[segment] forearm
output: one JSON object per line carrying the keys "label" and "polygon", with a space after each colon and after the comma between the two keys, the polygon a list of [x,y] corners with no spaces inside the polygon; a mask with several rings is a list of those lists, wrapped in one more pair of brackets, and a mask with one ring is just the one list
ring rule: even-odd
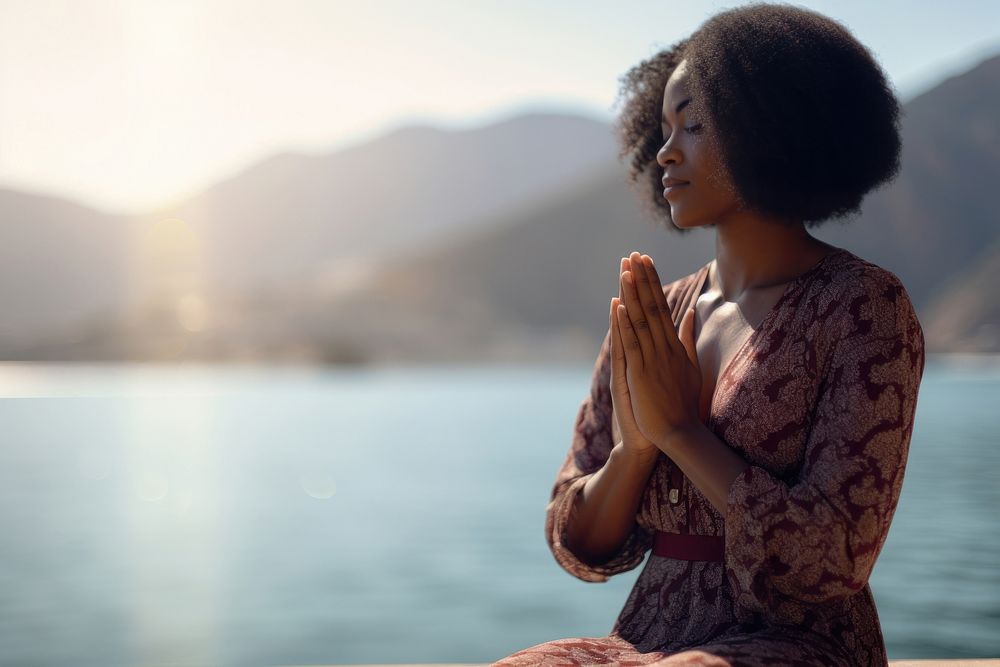
{"label": "forearm", "polygon": [[734,481],[749,465],[745,459],[721,440],[704,423],[698,423],[691,428],[677,432],[657,443],[657,447],[673,460],[681,469],[684,474],[713,505],[723,517],[726,517],[729,491]]}
{"label": "forearm", "polygon": [[605,465],[587,481],[576,500],[577,504],[571,524],[567,528],[569,547],[579,558],[592,564],[599,564],[607,561],[621,548],[634,525],[637,512],[658,456],[636,456],[623,448],[623,444],[619,441],[614,447]]}

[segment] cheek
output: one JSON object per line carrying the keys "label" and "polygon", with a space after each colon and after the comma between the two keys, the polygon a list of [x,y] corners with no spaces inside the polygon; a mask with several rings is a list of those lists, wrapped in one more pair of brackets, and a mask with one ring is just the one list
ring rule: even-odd
{"label": "cheek", "polygon": [[707,178],[711,183],[713,188],[717,191],[725,193],[730,196],[735,196],[736,192],[731,180],[721,165],[715,164]]}
{"label": "cheek", "polygon": [[735,187],[716,146],[706,140],[702,146],[702,152],[705,166],[707,170],[706,176],[706,180],[711,183],[712,188],[717,191],[728,195],[732,198],[737,198],[737,193]]}

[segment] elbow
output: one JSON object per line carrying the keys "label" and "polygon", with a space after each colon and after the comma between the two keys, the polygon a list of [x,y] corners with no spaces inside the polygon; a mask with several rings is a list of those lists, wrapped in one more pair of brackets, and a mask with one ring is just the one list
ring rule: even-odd
{"label": "elbow", "polygon": [[559,566],[565,571],[576,578],[586,582],[597,583],[606,582],[610,577],[598,566],[593,566],[582,558],[572,532],[570,519],[574,502],[585,479],[581,478],[567,486],[563,492],[555,495],[546,508],[545,537],[551,552]]}
{"label": "elbow", "polygon": [[598,568],[606,566],[620,551],[612,551],[603,554],[595,553],[583,547],[578,547],[570,546],[569,548],[573,551],[579,560],[589,567],[594,568]]}
{"label": "elbow", "polygon": [[569,574],[582,581],[590,583],[602,583],[608,581],[610,576],[599,567],[588,563],[566,545],[556,540],[551,546],[551,551],[558,565]]}
{"label": "elbow", "polygon": [[[831,509],[823,518],[796,535],[796,547],[788,551],[787,556],[792,559],[787,566],[772,556],[774,567],[768,568],[781,592],[804,603],[819,604],[841,601],[857,594],[866,587],[886,532],[881,526],[850,519],[844,512],[832,511],[832,505],[828,505]],[[799,525],[806,525],[806,521],[802,520]]]}
{"label": "elbow", "polygon": [[822,572],[814,585],[807,588],[805,597],[817,603],[834,602],[848,598],[856,594],[864,588],[867,583],[867,576],[859,576],[860,573],[853,571],[846,571],[841,573],[835,572]]}
{"label": "elbow", "polygon": [[803,603],[815,605],[840,601],[848,598],[863,590],[867,584],[873,562],[868,560],[845,556],[833,563],[829,561],[818,563],[814,567],[799,568],[794,579],[781,581],[780,576],[776,581],[777,589],[789,597]]}

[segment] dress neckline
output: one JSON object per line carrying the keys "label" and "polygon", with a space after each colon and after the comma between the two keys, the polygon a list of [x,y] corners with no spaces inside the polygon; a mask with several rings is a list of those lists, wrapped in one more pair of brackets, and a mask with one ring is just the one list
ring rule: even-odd
{"label": "dress neckline", "polygon": [[[832,256],[848,253],[847,249],[836,247],[831,251],[823,256],[818,262],[798,276],[787,283],[783,293],[761,321],[757,328],[753,329],[730,359],[716,381],[710,404],[708,419],[710,429],[714,424],[716,400],[736,362],[743,356],[749,346],[759,337],[761,332],[769,327],[772,321],[795,289],[803,285],[816,273],[823,267]],[[702,267],[695,292],[695,301],[701,295],[709,274],[709,266],[714,259],[708,262]]]}

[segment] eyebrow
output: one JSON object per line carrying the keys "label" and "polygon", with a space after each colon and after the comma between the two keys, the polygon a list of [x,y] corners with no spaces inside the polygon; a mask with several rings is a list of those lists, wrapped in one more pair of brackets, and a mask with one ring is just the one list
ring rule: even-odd
{"label": "eyebrow", "polygon": [[[681,110],[691,102],[691,98],[687,98],[678,104],[675,110],[675,114],[680,113]],[[665,113],[662,117],[662,121],[666,122],[666,118]]]}

